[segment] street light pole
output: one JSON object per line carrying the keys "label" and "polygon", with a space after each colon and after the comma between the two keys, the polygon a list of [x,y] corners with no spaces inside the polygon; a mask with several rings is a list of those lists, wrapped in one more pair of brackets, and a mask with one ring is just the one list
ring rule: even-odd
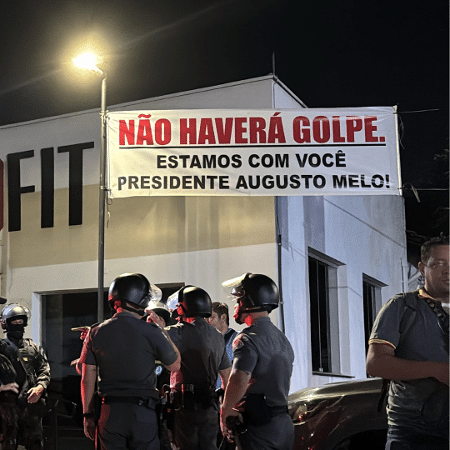
{"label": "street light pole", "polygon": [[101,142],[100,165],[99,188],[99,221],[98,244],[98,287],[97,310],[97,321],[102,323],[104,316],[103,311],[104,279],[104,247],[105,225],[106,191],[105,179],[106,177],[106,82],[107,78],[106,73],[102,70],[101,97],[101,110],[100,114],[101,118]]}
{"label": "street light pole", "polygon": [[97,321],[102,322],[104,317],[103,310],[104,282],[104,247],[105,225],[106,193],[106,145],[106,83],[107,77],[106,73],[98,67],[98,59],[93,53],[84,53],[73,60],[76,66],[92,71],[100,75],[102,79],[101,88],[101,141],[100,164],[99,187],[99,216],[98,239],[98,275],[97,310]]}

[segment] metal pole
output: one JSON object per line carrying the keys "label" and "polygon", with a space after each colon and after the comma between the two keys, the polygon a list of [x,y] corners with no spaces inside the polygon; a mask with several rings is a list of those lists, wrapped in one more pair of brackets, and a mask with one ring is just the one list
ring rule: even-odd
{"label": "metal pole", "polygon": [[106,77],[106,73],[102,71],[101,98],[101,142],[100,165],[99,192],[99,222],[98,245],[98,289],[97,312],[97,321],[102,322],[104,317],[103,313],[104,279],[104,246],[105,224],[106,189],[105,183],[106,165]]}
{"label": "metal pole", "polygon": [[280,221],[281,214],[280,197],[276,196],[275,198],[275,210],[276,232],[277,247],[278,273],[278,277],[279,303],[278,317],[279,321],[278,327],[284,334],[285,332],[284,303],[283,298],[283,285],[282,262],[282,225]]}

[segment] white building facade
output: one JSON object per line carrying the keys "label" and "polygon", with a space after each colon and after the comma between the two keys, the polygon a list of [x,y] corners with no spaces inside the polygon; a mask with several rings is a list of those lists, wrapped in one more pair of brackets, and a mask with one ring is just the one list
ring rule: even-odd
{"label": "white building facade", "polygon": [[[230,302],[220,282],[247,272],[267,274],[279,284],[283,303],[272,314],[272,319],[284,331],[294,347],[296,358],[291,390],[352,378],[365,378],[365,354],[368,328],[380,306],[393,295],[407,289],[407,272],[404,204],[401,196],[361,196],[267,197],[134,197],[109,201],[105,237],[105,288],[120,274],[127,272],[142,272],[152,283],[168,287],[190,284],[204,288],[214,301]],[[83,314],[88,294],[95,300],[97,285],[98,189],[100,149],[100,117],[97,109],[78,113],[0,127],[0,158],[4,164],[4,216],[1,234],[1,296],[29,307],[32,314],[28,335],[45,346],[51,363],[53,379],[60,380],[76,374],[67,362],[78,339],[69,329],[95,317]],[[132,110],[242,108],[300,109],[306,106],[278,80],[269,76],[109,107],[110,111]]]}

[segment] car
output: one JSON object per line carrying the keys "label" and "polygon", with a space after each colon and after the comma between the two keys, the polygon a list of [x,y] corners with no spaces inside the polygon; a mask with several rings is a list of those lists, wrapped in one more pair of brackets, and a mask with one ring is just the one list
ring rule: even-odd
{"label": "car", "polygon": [[386,407],[381,395],[383,380],[379,378],[369,378],[362,380],[353,380],[345,382],[331,383],[316,387],[305,388],[289,395],[288,400],[289,413],[294,423],[295,435],[295,441],[294,450],[351,450],[364,448],[366,450],[384,450],[386,440],[387,426]]}

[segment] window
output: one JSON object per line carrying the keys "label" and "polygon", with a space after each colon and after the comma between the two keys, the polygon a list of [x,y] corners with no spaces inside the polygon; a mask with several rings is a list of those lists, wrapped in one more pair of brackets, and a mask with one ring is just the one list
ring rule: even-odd
{"label": "window", "polygon": [[365,340],[366,354],[368,349],[368,342],[376,315],[381,307],[381,288],[386,285],[364,274],[363,275],[363,300],[364,322]]}
{"label": "window", "polygon": [[313,372],[339,373],[340,369],[339,346],[338,292],[337,273],[337,267],[342,264],[310,249],[310,254],[308,260],[310,304],[312,365]]}

